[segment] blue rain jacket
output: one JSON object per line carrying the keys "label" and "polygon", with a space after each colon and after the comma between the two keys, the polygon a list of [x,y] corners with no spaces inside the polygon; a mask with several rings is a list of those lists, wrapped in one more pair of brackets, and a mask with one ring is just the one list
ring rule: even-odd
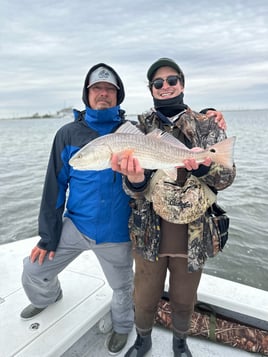
{"label": "blue rain jacket", "polygon": [[122,178],[120,174],[108,169],[100,171],[82,171],[74,170],[69,164],[69,159],[81,148],[96,137],[115,131],[124,121],[124,112],[117,105],[116,107],[99,111],[86,107],[86,111],[81,112],[75,111],[76,120],[63,126],[55,135],[47,170],[39,216],[39,234],[41,239],[37,245],[41,248],[50,251],[55,251],[59,242],[62,226],[62,219],[63,215],[70,218],[80,232],[92,239],[98,244],[110,242],[117,243],[129,241],[128,220],[130,213],[129,198],[122,188]]}

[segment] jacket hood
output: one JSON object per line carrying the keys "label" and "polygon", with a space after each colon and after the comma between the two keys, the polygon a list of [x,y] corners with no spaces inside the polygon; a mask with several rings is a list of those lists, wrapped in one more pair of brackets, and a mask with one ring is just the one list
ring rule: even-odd
{"label": "jacket hood", "polygon": [[123,102],[125,95],[124,86],[122,81],[120,77],[114,69],[108,65],[107,65],[103,63],[99,63],[99,64],[94,65],[88,72],[85,78],[82,96],[82,99],[84,103],[87,107],[89,107],[88,96],[88,91],[89,89],[87,87],[89,83],[89,78],[92,72],[98,68],[99,67],[103,66],[110,70],[115,76],[117,80],[118,85],[120,89],[117,92],[117,105],[119,105]]}

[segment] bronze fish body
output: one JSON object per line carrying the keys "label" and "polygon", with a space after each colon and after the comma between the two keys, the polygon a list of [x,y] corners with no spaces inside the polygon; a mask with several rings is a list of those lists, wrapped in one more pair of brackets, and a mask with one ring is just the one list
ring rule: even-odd
{"label": "bronze fish body", "polygon": [[200,151],[194,151],[189,149],[183,144],[171,135],[158,129],[156,129],[150,133],[145,135],[135,126],[128,122],[120,127],[115,133],[105,135],[97,138],[90,142],[82,148],[70,159],[69,163],[75,170],[103,170],[111,167],[111,160],[112,154],[116,154],[120,156],[131,154],[138,160],[142,168],[147,169],[156,169],[171,170],[177,167],[184,167],[183,160],[194,157],[197,162],[202,163],[208,156],[214,162],[227,168],[233,168],[233,155],[235,140],[234,136],[226,139],[214,145]]}

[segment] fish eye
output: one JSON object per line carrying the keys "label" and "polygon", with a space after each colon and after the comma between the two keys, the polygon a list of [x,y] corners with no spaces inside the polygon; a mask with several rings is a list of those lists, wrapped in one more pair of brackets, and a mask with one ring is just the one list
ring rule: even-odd
{"label": "fish eye", "polygon": [[209,152],[215,153],[217,151],[213,148],[209,150],[211,151]]}

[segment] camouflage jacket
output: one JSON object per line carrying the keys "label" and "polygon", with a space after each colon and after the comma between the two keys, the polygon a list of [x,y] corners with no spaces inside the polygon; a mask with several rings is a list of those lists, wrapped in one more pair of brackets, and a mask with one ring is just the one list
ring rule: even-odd
{"label": "camouflage jacket", "polygon": [[[170,133],[183,142],[188,148],[197,147],[205,148],[225,139],[226,139],[226,133],[218,127],[213,118],[208,119],[206,115],[195,112],[189,108],[181,113],[177,121],[172,125],[164,123],[153,110],[138,116],[138,126],[143,133],[148,133],[157,128]],[[125,177],[124,184],[124,189],[132,198],[131,204],[132,210],[129,222],[130,234],[135,249],[147,260],[154,261],[158,259],[158,254],[160,239],[160,217],[154,212],[152,204],[145,198],[153,172],[145,172],[146,179],[142,187],[134,187]],[[209,227],[206,223],[206,218],[207,212],[196,220],[188,224],[188,270],[192,272],[202,268],[208,256],[212,256],[209,251],[213,250],[212,243],[208,231]],[[236,174],[235,165],[232,170],[212,163],[209,169],[202,164],[199,169],[192,172],[193,174],[201,179],[215,192],[225,189],[232,184]],[[181,174],[187,174],[185,169],[178,169],[178,179]]]}

